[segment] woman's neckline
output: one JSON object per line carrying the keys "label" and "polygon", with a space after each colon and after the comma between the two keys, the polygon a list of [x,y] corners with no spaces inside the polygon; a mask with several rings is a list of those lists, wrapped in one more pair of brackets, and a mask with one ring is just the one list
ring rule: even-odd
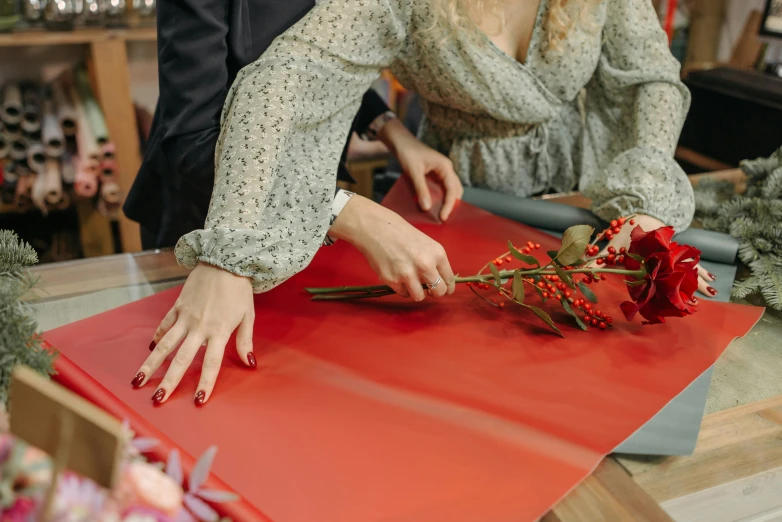
{"label": "woman's neckline", "polygon": [[510,55],[494,43],[488,35],[482,30],[478,29],[480,36],[496,53],[500,54],[503,58],[512,62],[517,66],[524,69],[530,69],[530,61],[533,56],[533,53],[537,48],[540,32],[542,29],[542,18],[543,14],[548,7],[548,0],[540,0],[537,11],[528,47],[522,61],[521,61]]}

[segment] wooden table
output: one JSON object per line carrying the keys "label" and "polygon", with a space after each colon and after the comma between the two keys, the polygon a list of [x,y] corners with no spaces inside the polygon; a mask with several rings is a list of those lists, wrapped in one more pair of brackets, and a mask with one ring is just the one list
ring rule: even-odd
{"label": "wooden table", "polygon": [[[606,458],[590,477],[574,490],[543,518],[543,522],[666,521],[744,522],[782,520],[782,395],[705,416],[694,456],[637,460],[613,457]],[[41,279],[41,298],[46,301],[83,297],[112,289],[119,291],[141,285],[145,286],[183,281],[188,271],[177,266],[171,250],[132,255],[127,254],[40,266],[34,270]],[[782,322],[774,320],[760,322],[745,339],[761,343],[782,337]]]}

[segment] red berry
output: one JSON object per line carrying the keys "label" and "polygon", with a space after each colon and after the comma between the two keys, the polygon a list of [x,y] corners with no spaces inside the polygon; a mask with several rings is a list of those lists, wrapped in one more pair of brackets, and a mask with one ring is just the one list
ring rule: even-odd
{"label": "red berry", "polygon": [[614,264],[616,260],[616,258],[615,254],[608,254],[606,262],[609,264]]}
{"label": "red berry", "polygon": [[553,293],[554,292],[554,288],[553,285],[549,284],[547,284],[546,287],[549,291]]}
{"label": "red berry", "polygon": [[499,305],[500,308],[502,308],[506,305],[505,304],[504,302],[500,302]]}
{"label": "red berry", "polygon": [[503,264],[503,260],[502,259],[498,259],[497,261],[496,259],[496,265],[498,265],[498,266]]}
{"label": "red berry", "polygon": [[603,258],[599,258],[596,260],[596,264],[599,266],[604,265],[605,261]]}
{"label": "red berry", "polygon": [[544,282],[540,281],[537,283],[537,287],[542,289],[546,286]]}
{"label": "red berry", "polygon": [[636,220],[632,219],[629,221],[630,225],[635,225],[635,221]]}
{"label": "red berry", "polygon": [[613,321],[612,317],[608,316],[607,315],[604,319],[606,323],[611,324]]}
{"label": "red berry", "polygon": [[591,326],[596,326],[600,323],[599,322],[596,318],[592,318],[590,322],[593,325]]}
{"label": "red berry", "polygon": [[534,243],[533,243],[530,241],[529,241],[526,243],[529,248],[534,248]]}
{"label": "red berry", "polygon": [[592,281],[590,277],[587,276],[587,277],[583,279],[583,283],[588,285],[591,284]]}
{"label": "red berry", "polygon": [[602,312],[598,310],[595,310],[594,313],[595,316],[600,318],[601,317],[603,316]]}
{"label": "red berry", "polygon": [[535,249],[540,249],[541,247],[541,245],[537,243],[535,245]]}
{"label": "red berry", "polygon": [[626,222],[626,218],[622,217],[620,217],[617,221],[619,226],[623,226]]}
{"label": "red berry", "polygon": [[599,322],[599,328],[603,330],[607,328],[607,324],[604,322]]}
{"label": "red berry", "polygon": [[613,220],[610,222],[610,226],[613,227],[614,227],[618,226],[618,222],[617,220]]}
{"label": "red berry", "polygon": [[526,247],[522,249],[522,253],[527,254],[528,254],[532,251],[527,247]]}
{"label": "red berry", "polygon": [[591,322],[592,317],[589,315],[585,315],[584,317],[584,321],[588,323]]}
{"label": "red berry", "polygon": [[542,297],[545,299],[549,298],[549,296],[550,296],[548,292],[544,291],[543,293],[542,291]]}
{"label": "red berry", "polygon": [[616,260],[617,262],[617,263],[621,264],[625,262],[625,256],[623,255],[619,255]]}
{"label": "red berry", "polygon": [[562,300],[562,296],[561,294],[557,294],[556,297],[556,299],[560,301]]}
{"label": "red berry", "polygon": [[467,282],[466,284],[468,287],[472,286],[472,283],[471,282]]}
{"label": "red berry", "polygon": [[608,250],[609,254],[616,254],[616,250],[614,246],[609,246],[607,250]]}
{"label": "red berry", "polygon": [[570,298],[572,294],[571,294],[570,290],[565,290],[564,293],[565,297]]}
{"label": "red berry", "polygon": [[584,309],[588,311],[590,311],[592,309],[592,305],[590,303],[586,303],[584,306]]}
{"label": "red berry", "polygon": [[604,281],[608,278],[607,277],[605,274],[600,274],[600,279]]}
{"label": "red berry", "polygon": [[612,230],[613,234],[619,234],[621,232],[621,228],[617,226],[618,227],[613,227]]}
{"label": "red berry", "polygon": [[626,247],[621,247],[619,253],[621,254],[625,254],[627,251]]}
{"label": "red berry", "polygon": [[614,236],[613,237],[613,233],[609,231],[610,232],[607,232],[605,236],[607,240],[612,240]]}
{"label": "red berry", "polygon": [[511,256],[506,256],[505,261],[509,263],[512,261],[512,260]]}

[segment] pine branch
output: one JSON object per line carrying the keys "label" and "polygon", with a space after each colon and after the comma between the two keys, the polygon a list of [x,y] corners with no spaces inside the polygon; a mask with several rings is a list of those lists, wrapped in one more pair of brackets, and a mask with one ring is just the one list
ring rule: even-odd
{"label": "pine branch", "polygon": [[38,281],[25,269],[37,262],[37,256],[34,250],[10,231],[0,231],[0,402],[7,403],[7,395],[13,369],[18,365],[25,365],[46,376],[53,374],[53,362],[55,354],[43,348],[36,321],[29,305],[21,299],[30,293]]}

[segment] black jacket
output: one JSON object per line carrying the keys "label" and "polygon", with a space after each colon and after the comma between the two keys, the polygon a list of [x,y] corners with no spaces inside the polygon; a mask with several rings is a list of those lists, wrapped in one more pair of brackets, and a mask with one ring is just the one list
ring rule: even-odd
{"label": "black jacket", "polygon": [[[160,248],[173,246],[183,234],[203,228],[213,185],[215,148],[220,129],[220,115],[228,90],[240,69],[258,59],[276,37],[303,17],[315,4],[313,0],[166,0],[157,3],[158,61],[160,95],[140,170],[123,207],[124,213],[156,237],[152,246]],[[368,91],[351,129],[362,134],[374,119],[389,109],[375,91]],[[341,163],[335,166],[339,179],[350,180],[344,165],[348,136]]]}

